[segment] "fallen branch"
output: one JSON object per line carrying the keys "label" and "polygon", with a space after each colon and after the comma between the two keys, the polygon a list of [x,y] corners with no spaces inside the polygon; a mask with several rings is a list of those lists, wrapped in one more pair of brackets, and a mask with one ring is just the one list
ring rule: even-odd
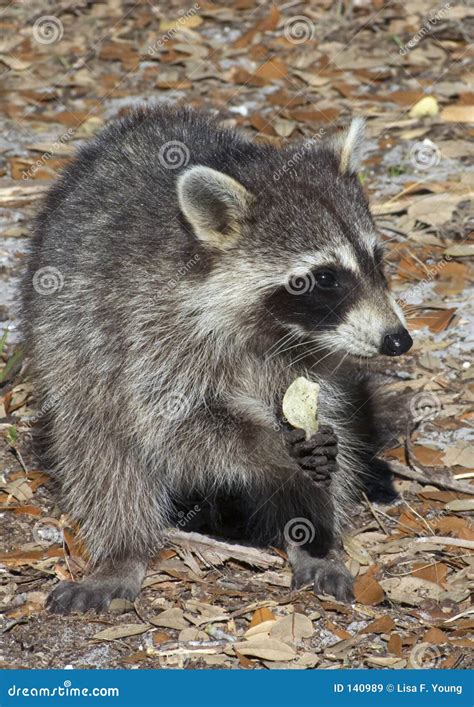
{"label": "fallen branch", "polygon": [[453,538],[446,536],[429,536],[425,537],[419,537],[414,540],[417,542],[424,543],[445,545],[457,547],[467,549],[474,550],[474,541],[469,540],[465,539]]}
{"label": "fallen branch", "polygon": [[211,563],[221,563],[229,559],[233,559],[244,562],[251,565],[264,568],[275,567],[283,567],[284,561],[281,557],[267,553],[260,549],[221,541],[195,532],[187,532],[179,530],[170,529],[168,533],[168,542],[181,548],[196,552]]}
{"label": "fallen branch", "polygon": [[148,648],[146,652],[150,656],[174,656],[181,655],[186,656],[189,654],[212,654],[221,653],[223,648],[228,645],[228,641],[221,640],[219,641],[189,641],[183,642],[177,641],[164,643],[157,647]]}
{"label": "fallen branch", "polygon": [[429,477],[419,472],[412,470],[398,462],[394,461],[387,461],[388,464],[391,470],[395,475],[422,483],[422,484],[435,486],[442,489],[473,495],[474,493],[474,486],[454,480],[449,480],[445,481],[435,477]]}

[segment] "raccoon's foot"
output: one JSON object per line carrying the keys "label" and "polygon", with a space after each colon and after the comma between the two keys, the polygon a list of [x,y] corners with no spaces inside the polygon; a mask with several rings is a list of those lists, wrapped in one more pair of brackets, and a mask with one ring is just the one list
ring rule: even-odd
{"label": "raccoon's foot", "polygon": [[290,546],[287,549],[289,560],[293,570],[293,579],[292,586],[296,589],[312,583],[315,594],[326,594],[334,596],[338,601],[350,603],[354,598],[353,591],[354,579],[341,560],[329,555],[324,558],[313,557],[310,553],[300,547]]}
{"label": "raccoon's foot", "polygon": [[338,441],[333,429],[329,425],[325,425],[307,441],[305,438],[305,432],[300,429],[296,429],[284,432],[291,456],[297,461],[300,466],[311,478],[315,483],[322,484],[328,484],[337,468],[336,460],[338,449],[337,445]]}
{"label": "raccoon's foot", "polygon": [[146,570],[146,562],[138,560],[126,560],[118,562],[107,561],[100,566],[93,575],[79,583],[70,581],[62,581],[52,590],[47,599],[46,608],[53,613],[64,614],[75,612],[85,612],[92,609],[99,613],[107,610],[110,603],[114,598],[122,598],[134,601],[140,590]]}

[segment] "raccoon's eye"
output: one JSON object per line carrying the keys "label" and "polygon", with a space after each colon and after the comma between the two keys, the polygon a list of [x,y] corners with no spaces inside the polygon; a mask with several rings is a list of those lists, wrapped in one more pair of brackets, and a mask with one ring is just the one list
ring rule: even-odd
{"label": "raccoon's eye", "polygon": [[314,277],[317,287],[324,289],[332,289],[340,286],[333,272],[326,270],[322,270],[314,273]]}

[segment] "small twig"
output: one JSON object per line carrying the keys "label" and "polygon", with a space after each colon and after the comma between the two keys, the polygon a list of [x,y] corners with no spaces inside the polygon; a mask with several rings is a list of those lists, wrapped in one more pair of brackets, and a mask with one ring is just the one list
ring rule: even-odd
{"label": "small twig", "polygon": [[444,623],[449,623],[454,621],[460,618],[462,618],[469,615],[474,614],[474,607],[472,607],[450,618],[445,620]]}
{"label": "small twig", "polygon": [[376,522],[385,535],[390,535],[383,523],[379,518],[373,506],[365,493],[363,493],[364,498]]}
{"label": "small twig", "polygon": [[402,528],[403,528],[410,532],[410,534],[417,531],[414,528],[405,524],[398,519],[387,514],[379,509],[374,509],[377,513],[394,522]]}
{"label": "small twig", "polygon": [[442,489],[473,495],[474,493],[474,487],[469,484],[456,481],[445,481],[432,477],[432,478],[418,472],[410,469],[399,462],[386,460],[391,470],[395,475],[412,480],[417,481],[422,484],[435,486]]}
{"label": "small twig", "polygon": [[20,452],[14,443],[9,443],[9,446],[10,450],[13,455],[17,460],[22,468],[25,475],[26,477],[28,474],[28,469],[24,461]]}
{"label": "small twig", "polygon": [[435,535],[435,532],[426,520],[407,502],[403,495],[404,494],[400,494],[402,499],[405,504],[413,514],[416,517],[425,525],[428,531]]}
{"label": "small twig", "polygon": [[223,647],[227,646],[229,642],[224,640],[218,641],[207,641],[194,640],[190,641],[184,642],[177,641],[164,643],[147,651],[148,654],[152,656],[163,655],[185,655],[191,653],[209,654],[220,653]]}
{"label": "small twig", "polygon": [[413,423],[410,421],[407,426],[407,430],[405,440],[405,444],[406,460],[409,466],[413,469],[419,473],[424,473],[429,472],[429,469],[419,462],[415,464],[414,459],[415,456],[413,450],[411,436],[415,430],[420,426],[421,420],[418,420]]}
{"label": "small twig", "polygon": [[236,642],[238,640],[236,636],[232,636],[221,629],[213,625],[209,625],[205,630],[206,633],[216,640],[221,641],[226,641],[230,643]]}
{"label": "small twig", "polygon": [[474,472],[470,471],[471,472],[465,472],[453,475],[456,480],[463,479],[469,479],[474,478]]}

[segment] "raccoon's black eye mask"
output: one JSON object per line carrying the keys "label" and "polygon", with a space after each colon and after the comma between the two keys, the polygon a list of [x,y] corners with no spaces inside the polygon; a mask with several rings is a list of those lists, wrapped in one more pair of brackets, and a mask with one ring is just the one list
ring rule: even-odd
{"label": "raccoon's black eye mask", "polygon": [[361,284],[355,274],[346,269],[327,266],[320,267],[290,276],[284,285],[273,291],[268,297],[265,305],[279,320],[289,324],[298,324],[309,330],[320,330],[333,327],[343,319],[345,314],[354,304],[359,295]]}

